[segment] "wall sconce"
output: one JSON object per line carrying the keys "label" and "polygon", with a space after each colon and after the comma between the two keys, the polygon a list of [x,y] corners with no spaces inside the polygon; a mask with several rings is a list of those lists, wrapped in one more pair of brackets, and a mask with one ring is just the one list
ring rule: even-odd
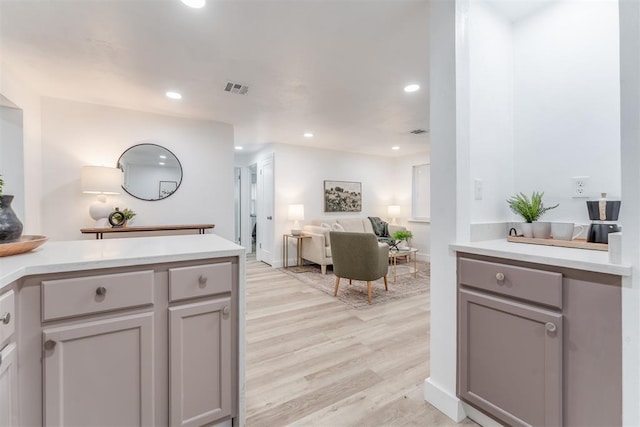
{"label": "wall sconce", "polygon": [[400,216],[400,206],[398,205],[389,205],[388,208],[388,214],[392,219],[391,224],[396,225],[396,218]]}
{"label": "wall sconce", "polygon": [[295,221],[291,232],[292,235],[296,236],[301,234],[301,231],[299,221],[304,220],[304,204],[293,204],[288,206],[288,219]]}
{"label": "wall sconce", "polygon": [[107,219],[110,214],[113,210],[113,207],[107,204],[107,195],[115,195],[120,194],[121,184],[121,170],[117,168],[98,166],[85,166],[82,168],[81,183],[83,193],[92,194],[97,194],[97,200],[90,205],[89,212],[90,216],[94,219],[96,228],[103,228],[108,226]]}

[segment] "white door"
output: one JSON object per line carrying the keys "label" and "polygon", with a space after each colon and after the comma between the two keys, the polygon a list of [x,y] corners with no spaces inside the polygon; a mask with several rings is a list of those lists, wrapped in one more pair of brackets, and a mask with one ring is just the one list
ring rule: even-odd
{"label": "white door", "polygon": [[273,262],[273,257],[274,223],[273,219],[274,211],[274,161],[273,154],[258,162],[258,190],[257,199],[258,203],[257,222],[257,251],[256,255],[257,259],[271,265]]}
{"label": "white door", "polygon": [[241,231],[242,233],[242,219],[241,198],[242,194],[241,187],[241,167],[234,167],[234,194],[235,228],[235,242],[238,244],[242,244]]}

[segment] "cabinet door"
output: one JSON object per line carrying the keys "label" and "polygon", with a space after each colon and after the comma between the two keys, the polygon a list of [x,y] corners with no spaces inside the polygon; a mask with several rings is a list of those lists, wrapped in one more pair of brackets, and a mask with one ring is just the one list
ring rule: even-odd
{"label": "cabinet door", "polygon": [[16,343],[9,343],[0,353],[0,427],[9,427],[18,425],[17,408],[18,397],[17,384],[17,370],[16,347]]}
{"label": "cabinet door", "polygon": [[465,290],[459,291],[459,396],[510,425],[534,425],[557,426],[562,425],[562,314],[505,299]]}
{"label": "cabinet door", "polygon": [[140,314],[47,329],[43,330],[44,404],[44,421],[46,426],[154,426],[153,331],[153,313]]}
{"label": "cabinet door", "polygon": [[169,308],[170,334],[169,342],[170,346],[170,424],[175,427],[180,426],[202,426],[231,415],[231,358],[233,353],[231,337],[230,298],[222,298],[214,300],[178,306]]}

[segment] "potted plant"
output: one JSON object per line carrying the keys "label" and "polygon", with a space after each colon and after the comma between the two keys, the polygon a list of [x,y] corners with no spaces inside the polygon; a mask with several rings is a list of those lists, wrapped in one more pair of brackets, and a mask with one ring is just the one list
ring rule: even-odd
{"label": "potted plant", "polygon": [[397,247],[402,241],[406,241],[408,245],[408,240],[412,238],[413,236],[412,232],[407,230],[398,230],[393,233],[392,238],[393,238],[395,242],[392,246],[391,244],[392,249],[397,250],[401,250]]}
{"label": "potted plant", "polygon": [[[543,193],[533,192],[530,198],[522,192],[507,200],[510,209],[516,214],[521,216],[525,221],[522,226],[524,237],[529,237],[550,238],[550,223],[539,223],[538,220],[544,213],[559,206],[559,204],[549,207],[545,207],[542,201]],[[535,227],[532,223],[537,223]]]}
{"label": "potted plant", "polygon": [[114,212],[110,215],[108,219],[110,224],[114,227],[122,227],[126,226],[127,222],[133,218],[136,214],[135,212],[127,208],[121,211],[116,207]]}
{"label": "potted plant", "polygon": [[7,243],[17,241],[22,234],[23,226],[17,217],[11,206],[11,203],[14,197],[13,195],[7,195],[3,194],[4,180],[0,174],[0,243]]}

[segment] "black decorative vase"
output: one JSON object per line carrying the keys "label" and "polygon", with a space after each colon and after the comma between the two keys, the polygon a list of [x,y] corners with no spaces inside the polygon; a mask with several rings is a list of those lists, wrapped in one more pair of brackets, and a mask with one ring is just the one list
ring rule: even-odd
{"label": "black decorative vase", "polygon": [[7,243],[16,241],[20,238],[23,229],[23,225],[17,217],[11,206],[11,203],[14,197],[13,195],[0,195],[0,243]]}

